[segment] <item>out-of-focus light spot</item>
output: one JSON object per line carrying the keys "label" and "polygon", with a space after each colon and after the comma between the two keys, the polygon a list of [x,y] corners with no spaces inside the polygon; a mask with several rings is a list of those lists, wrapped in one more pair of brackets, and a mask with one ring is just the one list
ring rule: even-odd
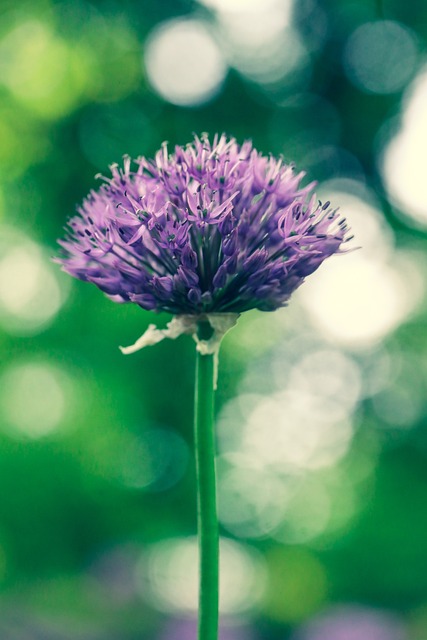
{"label": "out-of-focus light spot", "polygon": [[179,19],[163,23],[151,32],[146,44],[144,58],[147,75],[154,89],[166,100],[174,104],[185,106],[201,104],[208,101],[218,93],[226,74],[227,68],[219,47],[212,35],[207,23],[200,20],[191,19],[185,20]]}
{"label": "out-of-focus light spot", "polygon": [[284,518],[286,507],[292,494],[292,488],[275,473],[270,470],[261,468],[250,459],[241,456],[229,456],[228,467],[223,463],[224,468],[219,475],[218,485],[219,505],[219,520],[225,528],[236,536],[251,538],[265,537],[278,527]]}
{"label": "out-of-focus light spot", "polygon": [[317,610],[327,596],[327,582],[324,569],[318,559],[307,551],[298,548],[286,549],[280,547],[271,550],[266,556],[268,572],[268,587],[266,591],[263,606],[264,612],[275,621],[283,623],[294,623],[307,617]]}
{"label": "out-of-focus light spot", "polygon": [[220,522],[226,530],[239,537],[253,539],[269,537],[286,544],[302,544],[320,538],[333,539],[348,527],[359,507],[355,485],[359,482],[358,473],[364,479],[372,473],[371,456],[360,464],[355,471],[356,479],[349,478],[336,468],[318,471],[314,470],[300,474],[291,474],[257,466],[243,456],[235,455],[219,457],[219,514]]}
{"label": "out-of-focus light spot", "polygon": [[328,519],[320,533],[311,537],[326,540],[341,538],[343,533],[348,531],[351,526],[353,519],[365,502],[367,495],[367,485],[375,469],[376,457],[376,451],[366,450],[361,451],[356,448],[350,452],[348,458],[342,463],[342,468],[338,467],[332,468],[310,480],[318,482],[325,492],[329,501]]}
{"label": "out-of-focus light spot", "polygon": [[353,246],[361,246],[365,256],[374,257],[378,260],[385,260],[390,256],[394,245],[394,238],[392,230],[379,209],[375,196],[372,191],[356,180],[343,178],[329,180],[321,185],[318,190],[318,194],[321,199],[327,196],[335,206],[339,206],[340,214],[346,218],[351,228],[351,232],[355,237],[352,242]]}
{"label": "out-of-focus light spot", "polygon": [[39,115],[49,118],[56,118],[67,114],[75,108],[85,83],[85,78],[81,76],[80,65],[73,65],[74,52],[65,41],[51,31],[49,26],[34,20],[21,24],[5,36],[0,45],[0,82],[6,85],[16,98]]}
{"label": "out-of-focus light spot", "polygon": [[0,250],[0,323],[8,332],[19,335],[29,335],[37,333],[46,328],[58,312],[67,295],[67,283],[61,288],[53,268],[39,246],[28,238],[12,229],[4,227],[1,229]]}
{"label": "out-of-focus light spot", "polygon": [[110,18],[96,11],[93,6],[90,18],[85,16],[84,22],[80,26],[78,37],[74,37],[73,42],[76,59],[75,63],[87,76],[85,94],[89,101],[106,102],[112,102],[122,99],[134,91],[141,79],[141,74],[138,37],[133,31],[124,14]]}
{"label": "out-of-focus light spot", "polygon": [[[197,540],[193,538],[166,540],[152,545],[147,554],[143,556],[137,566],[136,579],[142,594],[149,597],[158,609],[169,612],[193,614],[198,610],[198,547]],[[251,548],[230,540],[222,539],[220,543],[220,611],[224,614],[240,614],[254,609],[259,602],[263,592],[265,583],[265,568],[260,555]]]}
{"label": "out-of-focus light spot", "polygon": [[383,611],[354,606],[341,606],[323,613],[304,625],[291,636],[291,640],[394,640],[409,640],[409,634],[402,621],[393,614]]}
{"label": "out-of-focus light spot", "polygon": [[[249,539],[270,538],[286,544],[303,544],[315,540],[333,540],[349,527],[360,506],[358,485],[370,479],[377,449],[370,447],[361,461],[354,461],[354,451],[350,449],[356,423],[354,419],[360,398],[380,392],[390,381],[390,360],[378,348],[352,356],[330,346],[327,340],[298,324],[281,344],[279,335],[271,353],[265,353],[251,364],[241,389],[257,389],[257,393],[242,393],[224,406],[218,418],[219,451],[218,472],[219,517],[223,527],[234,535]],[[381,225],[372,223],[372,233],[381,233]]]}
{"label": "out-of-focus light spot", "polygon": [[217,428],[220,440],[220,446],[221,450],[227,453],[231,451],[241,451],[241,440],[245,431],[245,425],[254,408],[263,400],[264,396],[260,394],[250,393],[242,393],[228,402],[222,409],[218,419]]}
{"label": "out-of-focus light spot", "polygon": [[403,388],[399,386],[392,386],[375,396],[373,400],[374,409],[379,418],[392,426],[403,428],[408,428],[413,427],[422,410],[422,397],[419,389],[407,386]]}
{"label": "out-of-focus light spot", "polygon": [[290,27],[293,0],[271,0],[267,2],[232,2],[228,3],[216,0],[203,0],[203,4],[207,4],[216,10],[216,20],[224,51],[230,65],[252,80],[267,87],[281,84],[286,76],[299,74],[310,64],[307,50],[297,31]]}
{"label": "out-of-focus light spot", "polygon": [[41,162],[45,159],[50,144],[45,134],[35,119],[30,116],[27,109],[19,106],[16,102],[10,103],[4,99],[0,103],[0,169],[4,178],[10,181],[19,177],[26,171],[28,167]]}
{"label": "out-of-focus light spot", "polygon": [[[263,537],[277,530],[283,521],[291,522],[287,532],[283,532],[281,539],[287,536],[288,541],[307,540],[317,536],[327,526],[330,510],[328,492],[318,487],[321,497],[317,499],[318,514],[310,516],[312,509],[304,510],[304,482],[310,482],[309,474],[315,470],[327,468],[336,463],[347,453],[353,436],[353,427],[350,419],[361,395],[361,374],[355,361],[336,350],[324,348],[301,353],[294,363],[287,358],[288,365],[283,376],[286,381],[284,390],[266,396],[243,394],[226,405],[219,416],[218,423],[219,444],[222,455],[219,460],[221,471],[219,478],[219,513],[222,524],[233,534],[251,538]],[[272,362],[270,376],[275,379],[275,367]]]}
{"label": "out-of-focus light spot", "polygon": [[352,181],[338,180],[327,183],[332,201],[340,205],[342,215],[347,217],[354,235],[353,246],[361,246],[363,250],[344,256],[337,256],[325,263],[299,291],[297,295],[316,323],[326,335],[348,346],[365,347],[375,344],[398,326],[414,310],[421,299],[424,285],[422,275],[416,260],[407,252],[393,250],[393,236],[379,211],[365,200],[355,195],[344,194],[340,191],[347,184],[355,189],[356,184]]}
{"label": "out-of-focus light spot", "polygon": [[400,209],[403,216],[408,220],[425,227],[427,223],[427,202],[425,192],[425,149],[427,145],[427,120],[426,116],[427,108],[427,71],[425,67],[405,97],[402,125],[400,132],[394,137],[386,148],[382,160],[382,170],[387,190]]}
{"label": "out-of-focus light spot", "polygon": [[[220,449],[224,453],[219,460],[219,516],[224,528],[236,535],[251,538],[257,538],[272,535],[288,542],[305,541],[319,535],[329,522],[330,502],[328,491],[313,483],[319,494],[312,505],[309,491],[305,491],[304,482],[311,483],[309,475],[317,469],[325,469],[338,462],[348,451],[354,433],[350,419],[361,393],[361,383],[359,369],[355,362],[337,351],[322,349],[303,356],[286,374],[287,386],[283,391],[266,396],[244,395],[225,406],[219,417],[218,426]],[[288,528],[280,533],[282,522],[289,522]]]}
{"label": "out-of-focus light spot", "polygon": [[118,478],[123,484],[131,488],[140,489],[147,489],[153,491],[160,491],[168,489],[177,483],[185,471],[188,459],[188,447],[182,438],[173,432],[158,428],[145,431],[137,438],[129,440],[117,456],[117,462],[118,468],[117,472]]}
{"label": "out-of-focus light spot", "polygon": [[417,354],[405,354],[397,352],[392,355],[392,371],[390,372],[388,384],[381,389],[373,396],[372,401],[375,412],[382,421],[391,426],[403,429],[407,429],[414,426],[422,413],[425,405],[424,377],[420,373],[423,364],[417,361]]}
{"label": "out-of-focus light spot", "polygon": [[293,13],[293,19],[297,27],[302,33],[305,42],[311,53],[319,50],[324,43],[328,32],[328,19],[329,15],[324,7],[310,0],[305,2],[299,2],[295,3]]}
{"label": "out-of-focus light spot", "polygon": [[241,49],[243,56],[250,51],[258,51],[262,54],[262,47],[268,46],[282,38],[282,46],[286,45],[285,31],[290,25],[293,0],[270,0],[270,2],[261,2],[251,8],[246,5],[234,10],[230,8],[222,10],[218,17],[218,22],[225,37],[232,51]]}
{"label": "out-of-focus light spot", "polygon": [[282,521],[272,535],[275,540],[288,544],[303,544],[319,536],[327,527],[331,512],[331,500],[329,495],[324,486],[315,478],[308,477],[300,483],[296,491],[286,506]]}
{"label": "out-of-focus light spot", "polygon": [[[345,345],[357,347],[371,346],[382,339],[399,325],[412,312],[419,301],[421,284],[419,274],[410,274],[404,269],[398,269],[395,260],[393,266],[368,258],[361,252],[332,260],[323,266],[312,280],[304,285],[300,292],[300,299],[318,327],[323,330],[325,335],[336,340]],[[412,281],[415,285],[414,289],[408,287],[408,281]]]}
{"label": "out-of-focus light spot", "polygon": [[12,435],[23,436],[35,439],[46,436],[58,429],[64,417],[68,404],[69,381],[63,371],[47,363],[41,362],[27,362],[12,365],[1,375],[0,396],[0,411],[3,417],[2,423]]}
{"label": "out-of-focus light spot", "polygon": [[66,116],[86,101],[96,101],[109,102],[123,98],[134,89],[141,76],[137,39],[125,21],[107,21],[98,14],[93,13],[80,28],[77,37],[70,41],[54,31],[51,25],[35,19],[23,22],[6,34],[0,43],[0,81],[25,108],[38,118],[55,119]]}
{"label": "out-of-focus light spot", "polygon": [[[294,387],[261,399],[254,408],[242,427],[240,447],[240,451],[262,465],[269,465],[284,471],[291,471],[327,467],[341,458],[347,451],[352,435],[352,429],[347,420],[348,408],[342,404],[341,398],[332,396],[322,397],[317,394],[313,394],[307,389]],[[218,427],[220,439],[223,432],[223,426],[220,416]]]}
{"label": "out-of-focus light spot", "polygon": [[289,379],[289,391],[296,394],[302,393],[314,398],[322,403],[333,399],[333,405],[327,405],[329,419],[343,417],[352,411],[361,393],[361,378],[359,369],[355,362],[341,352],[330,349],[324,349],[310,352],[299,361],[291,371]]}
{"label": "out-of-focus light spot", "polygon": [[283,319],[280,312],[272,314],[265,314],[261,315],[255,311],[249,311],[241,316],[239,320],[239,331],[230,334],[230,340],[225,342],[222,348],[227,351],[227,356],[231,358],[235,357],[240,358],[250,352],[252,357],[255,357],[275,346],[284,334]]}
{"label": "out-of-focus light spot", "polygon": [[396,22],[386,20],[363,24],[355,30],[348,40],[344,53],[344,65],[348,77],[359,88],[370,93],[387,94],[399,91],[410,79],[414,71],[417,60],[417,44],[415,34],[406,27]]}
{"label": "out-of-focus light spot", "polygon": [[249,78],[263,85],[275,85],[281,82],[289,75],[303,72],[309,63],[308,52],[301,38],[296,30],[287,27],[276,39],[260,45],[257,49],[253,44],[245,47],[234,44],[230,51],[229,58],[229,63]]}
{"label": "out-of-focus light spot", "polygon": [[363,397],[370,397],[375,395],[388,386],[394,370],[396,366],[395,359],[383,346],[364,353],[362,361],[363,375],[363,386],[362,393]]}

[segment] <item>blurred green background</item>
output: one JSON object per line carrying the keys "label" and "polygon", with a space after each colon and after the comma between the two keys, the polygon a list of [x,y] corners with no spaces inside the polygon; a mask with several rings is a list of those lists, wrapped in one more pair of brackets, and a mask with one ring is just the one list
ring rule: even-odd
{"label": "blurred green background", "polygon": [[195,132],[226,132],[241,141],[249,137],[265,153],[281,154],[319,183],[318,196],[333,201],[349,219],[362,250],[329,260],[296,294],[289,307],[273,314],[247,313],[223,342],[217,403],[219,495],[222,542],[222,640],[427,640],[427,302],[427,202],[425,197],[427,132],[427,8],[424,0],[191,0],[101,1],[0,0],[0,639],[5,640],[194,640],[197,585],[195,497],[192,424],[194,344],[188,337],[123,358],[117,346],[132,343],[152,321],[164,326],[168,319],[109,301],[94,287],[72,280],[50,261],[66,219],[90,189],[100,184],[93,177],[126,154],[152,156],[163,140],[184,145]]}

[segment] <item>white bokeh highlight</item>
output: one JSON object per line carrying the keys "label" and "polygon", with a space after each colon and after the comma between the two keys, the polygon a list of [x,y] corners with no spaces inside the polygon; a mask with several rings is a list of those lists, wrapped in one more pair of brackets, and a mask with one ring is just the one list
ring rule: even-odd
{"label": "white bokeh highlight", "polygon": [[[165,612],[195,615],[198,609],[199,576],[198,543],[195,537],[169,539],[153,544],[141,558],[136,567],[136,581],[138,589],[145,598],[147,597],[156,608]],[[266,571],[262,557],[257,551],[245,545],[229,539],[220,539],[220,570],[219,603],[220,614],[237,615],[246,613],[254,609],[259,604],[265,588]]]}
{"label": "white bokeh highlight", "polygon": [[355,238],[352,245],[362,247],[347,255],[336,256],[327,261],[300,289],[297,297],[310,315],[313,323],[321,330],[324,336],[346,347],[357,348],[367,348],[379,343],[413,313],[421,301],[424,289],[424,281],[417,261],[411,254],[401,250],[394,249],[392,233],[376,206],[357,195],[329,190],[331,200],[340,204],[340,209],[349,219]]}
{"label": "white bokeh highlight", "polygon": [[0,380],[0,414],[2,418],[1,422],[4,428],[10,435],[20,438],[38,439],[49,435],[54,432],[60,427],[70,403],[69,395],[70,391],[70,381],[63,371],[47,362],[29,361],[10,365],[2,374]]}
{"label": "white bokeh highlight", "polygon": [[[282,389],[265,395],[243,393],[225,405],[218,418],[217,429],[219,440],[219,514],[222,525],[234,535],[250,538],[273,537],[288,543],[305,542],[322,534],[329,527],[332,510],[332,498],[329,487],[321,485],[317,476],[336,466],[349,451],[355,428],[352,418],[362,393],[361,372],[355,360],[336,349],[306,344],[307,350],[300,349],[294,358],[278,352],[277,358],[285,367]],[[274,364],[269,374],[272,380],[276,378]],[[317,506],[313,509],[313,499]]]}
{"label": "white bokeh highlight", "polygon": [[168,489],[176,484],[180,480],[186,469],[188,458],[188,447],[182,438],[175,432],[160,428],[152,428],[142,432],[137,436],[125,439],[115,457],[115,476],[120,483],[131,489],[161,491]]}
{"label": "white bokeh highlight", "polygon": [[410,80],[416,66],[418,55],[418,50],[416,36],[410,29],[396,22],[387,20],[364,23],[356,29],[348,40],[344,51],[343,60],[345,70],[350,81],[362,90],[369,93],[388,94],[398,91]]}
{"label": "white bokeh highlight", "polygon": [[51,324],[67,297],[69,285],[67,281],[60,279],[60,271],[52,264],[43,248],[23,234],[9,227],[2,227],[0,243],[0,324],[7,332],[18,335],[31,335],[41,332]]}
{"label": "white bokeh highlight", "polygon": [[227,72],[227,67],[219,46],[212,34],[209,24],[201,20],[195,19],[177,19],[164,22],[151,32],[145,46],[144,61],[147,76],[155,91],[165,100],[179,106],[191,106],[206,103],[217,94],[223,82]]}
{"label": "white bokeh highlight", "polygon": [[310,60],[307,48],[299,34],[292,26],[292,12],[294,4],[293,0],[268,0],[264,2],[253,0],[246,2],[235,0],[228,2],[224,0],[199,0],[200,3],[206,5],[212,10],[221,46],[228,63],[249,79],[265,87],[280,85],[289,74],[300,75],[309,65]]}
{"label": "white bokeh highlight", "polygon": [[425,186],[425,150],[427,146],[427,67],[424,68],[406,94],[404,99],[403,112],[400,130],[392,139],[385,149],[381,160],[383,176],[387,191],[399,209],[402,216],[408,221],[418,226],[427,227],[427,202]]}

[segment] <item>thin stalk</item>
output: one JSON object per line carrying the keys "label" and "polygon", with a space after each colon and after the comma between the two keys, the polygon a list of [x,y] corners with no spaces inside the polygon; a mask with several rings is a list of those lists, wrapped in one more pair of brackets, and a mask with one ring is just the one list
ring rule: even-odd
{"label": "thin stalk", "polygon": [[[199,613],[198,636],[199,640],[217,640],[218,636],[219,567],[219,540],[216,493],[214,414],[214,355],[203,355],[197,352],[195,396],[195,449],[197,484],[199,563],[200,567],[199,580]],[[208,322],[200,322],[198,332],[199,339],[205,340],[210,338],[213,332]]]}

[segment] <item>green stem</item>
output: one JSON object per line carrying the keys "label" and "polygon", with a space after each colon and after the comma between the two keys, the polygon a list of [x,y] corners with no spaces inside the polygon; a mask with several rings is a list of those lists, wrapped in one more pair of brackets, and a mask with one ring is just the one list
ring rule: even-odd
{"label": "green stem", "polygon": [[[219,540],[216,495],[214,414],[214,355],[202,355],[197,351],[195,398],[195,450],[197,481],[199,560],[200,567],[199,582],[199,615],[198,636],[199,640],[217,640],[218,636],[219,565]],[[211,338],[213,331],[208,322],[199,322],[198,338],[204,340]]]}

